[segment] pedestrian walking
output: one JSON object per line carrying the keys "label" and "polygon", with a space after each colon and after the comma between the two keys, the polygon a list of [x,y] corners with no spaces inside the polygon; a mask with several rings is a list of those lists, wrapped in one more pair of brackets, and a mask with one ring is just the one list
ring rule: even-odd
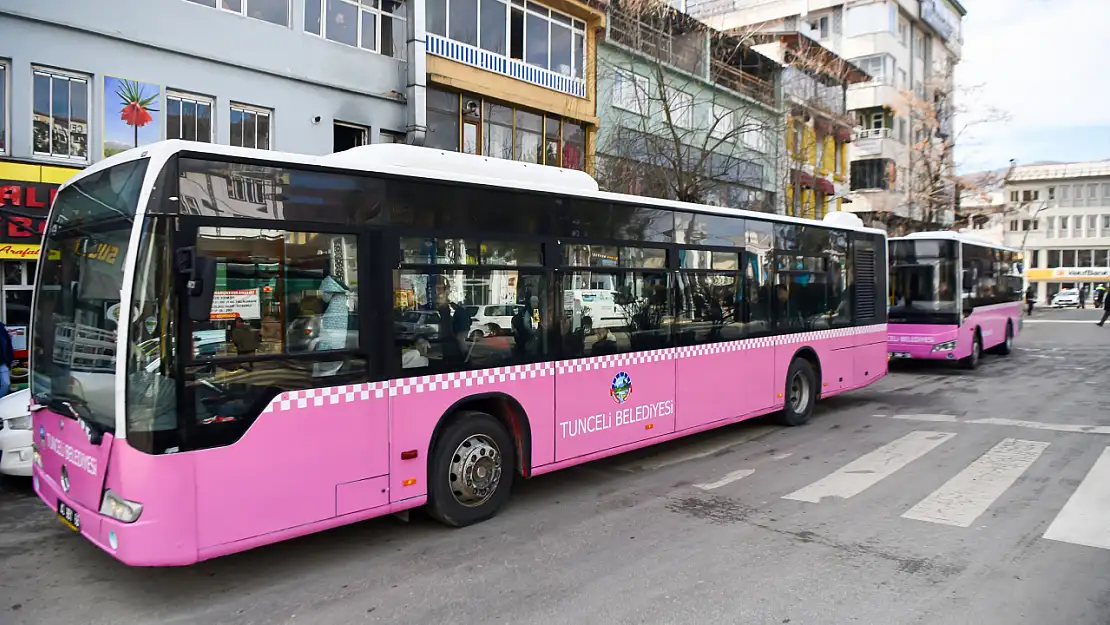
{"label": "pedestrian walking", "polygon": [[1026,290],[1025,295],[1026,304],[1027,308],[1027,317],[1032,315],[1036,297],[1036,293],[1034,288],[1031,284]]}
{"label": "pedestrian walking", "polygon": [[1086,285],[1081,283],[1078,288],[1078,309],[1085,309],[1085,303],[1087,292]]}
{"label": "pedestrian walking", "polygon": [[0,321],[0,397],[6,396],[10,390],[11,378],[11,368],[15,360],[13,347],[10,334],[4,324]]}
{"label": "pedestrian walking", "polygon": [[1103,314],[1101,320],[1096,324],[1101,328],[1110,316],[1110,297],[1103,297]]}

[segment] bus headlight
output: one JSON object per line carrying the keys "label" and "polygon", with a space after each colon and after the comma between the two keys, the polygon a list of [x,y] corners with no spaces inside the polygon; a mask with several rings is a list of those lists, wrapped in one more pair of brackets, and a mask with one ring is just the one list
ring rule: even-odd
{"label": "bus headlight", "polygon": [[932,351],[937,352],[951,351],[955,349],[957,344],[957,340],[953,340],[947,342],[941,343],[934,346]]}
{"label": "bus headlight", "polygon": [[32,419],[30,414],[21,416],[5,420],[5,428],[16,430],[28,430],[32,429]]}
{"label": "bus headlight", "polygon": [[136,521],[141,514],[143,508],[142,504],[124,499],[115,494],[111,489],[106,489],[103,496],[100,509],[100,513],[104,515],[109,516],[125,523],[132,523]]}
{"label": "bus headlight", "polygon": [[33,464],[41,470],[43,469],[42,459],[37,444],[32,444],[33,454]]}

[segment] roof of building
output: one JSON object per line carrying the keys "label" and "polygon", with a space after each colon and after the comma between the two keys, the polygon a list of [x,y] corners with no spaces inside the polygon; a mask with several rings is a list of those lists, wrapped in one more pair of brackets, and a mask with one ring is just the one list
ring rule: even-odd
{"label": "roof of building", "polygon": [[[832,75],[850,84],[862,83],[871,80],[872,76],[854,64],[805,34],[798,31],[768,31],[752,33],[745,33],[743,29],[734,29],[730,32],[739,32],[746,35],[750,40],[758,44],[777,42],[782,44],[795,55],[813,58],[820,63],[819,67],[826,68],[825,73]],[[791,60],[787,58],[787,63],[791,65]]]}
{"label": "roof of building", "polygon": [[1095,161],[1041,165],[1018,166],[1006,177],[1006,182],[1017,182],[1094,177],[1110,177],[1110,159],[1101,161]]}

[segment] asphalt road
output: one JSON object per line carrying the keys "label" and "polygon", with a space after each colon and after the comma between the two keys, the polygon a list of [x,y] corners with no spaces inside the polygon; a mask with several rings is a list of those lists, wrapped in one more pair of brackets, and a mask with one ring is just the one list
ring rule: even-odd
{"label": "asphalt road", "polygon": [[902,366],[872,388],[823,402],[813,423],[789,430],[760,423],[744,424],[522,483],[502,515],[482,525],[451,531],[427,520],[377,520],[182,569],[127,569],[62,527],[20,482],[5,480],[0,491],[0,624],[265,623],[446,623],[709,623],[820,625],[871,623],[886,625],[1105,625],[1110,619],[1110,414],[1105,414],[1110,383],[1110,329],[1093,326],[1097,311],[1038,311],[1009,357],[988,357],[973,374],[938,366]]}

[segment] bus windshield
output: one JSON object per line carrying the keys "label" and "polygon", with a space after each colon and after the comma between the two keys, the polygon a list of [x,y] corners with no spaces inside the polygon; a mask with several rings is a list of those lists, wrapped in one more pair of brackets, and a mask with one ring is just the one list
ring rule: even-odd
{"label": "bus windshield", "polygon": [[114,431],[116,340],[126,255],[144,175],[147,168],[147,158],[129,162],[88,175],[59,192],[53,205],[50,224],[43,240],[32,326],[31,391],[35,401],[62,415],[81,419],[102,431]]}
{"label": "bus windshield", "polygon": [[890,244],[891,266],[889,321],[893,323],[956,323],[958,296],[956,243],[952,241],[934,240],[909,241],[905,240],[891,240]]}

